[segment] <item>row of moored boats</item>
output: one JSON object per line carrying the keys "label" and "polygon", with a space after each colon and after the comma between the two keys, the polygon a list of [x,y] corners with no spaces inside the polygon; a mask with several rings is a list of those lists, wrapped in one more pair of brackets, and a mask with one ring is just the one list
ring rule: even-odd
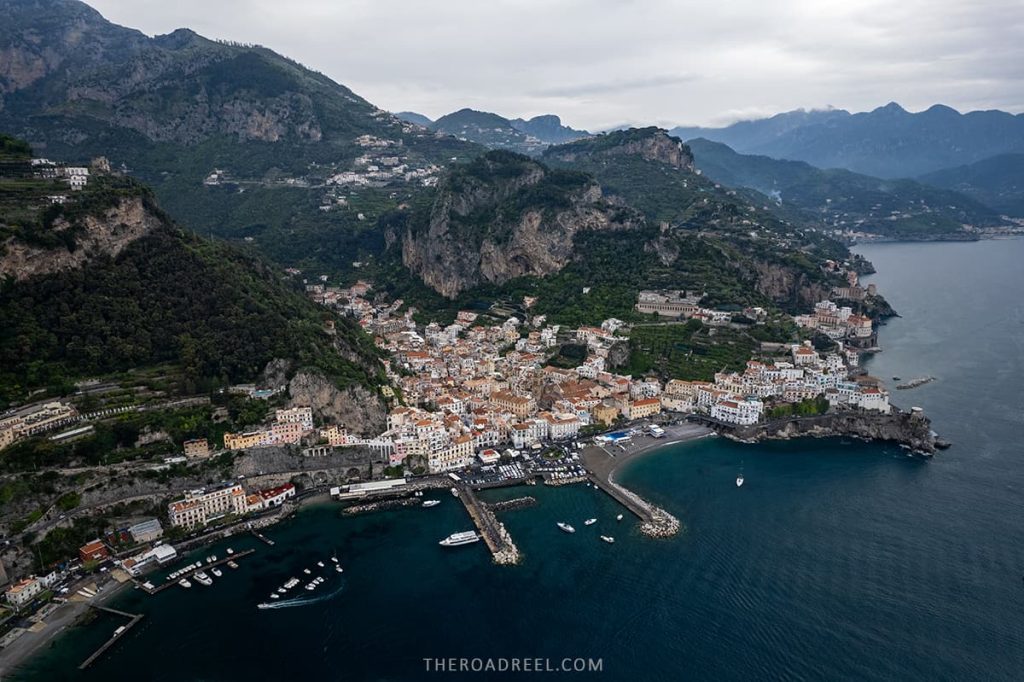
{"label": "row of moored boats", "polygon": [[[214,583],[211,576],[219,578],[224,574],[218,566],[210,566],[210,574],[206,573],[204,566],[215,564],[218,560],[216,555],[206,557],[205,562],[197,561],[171,572],[167,577],[168,582],[176,580],[182,588],[191,588],[192,584],[188,577],[194,578],[197,583],[206,586],[210,586]],[[232,569],[238,569],[238,565],[234,560],[227,560],[226,565]],[[227,552],[229,556],[233,554],[233,549],[228,548]]]}

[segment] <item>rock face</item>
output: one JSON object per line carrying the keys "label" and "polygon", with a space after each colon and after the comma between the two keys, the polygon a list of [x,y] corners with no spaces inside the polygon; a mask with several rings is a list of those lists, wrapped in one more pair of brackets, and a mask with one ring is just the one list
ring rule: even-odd
{"label": "rock face", "polygon": [[314,414],[333,423],[341,424],[351,432],[361,435],[374,435],[383,431],[386,423],[386,409],[383,401],[378,395],[359,385],[353,385],[341,390],[321,374],[300,369],[289,382],[290,406],[309,406],[313,408]]}
{"label": "rock face", "polygon": [[889,414],[861,411],[842,411],[814,417],[794,418],[730,430],[728,434],[740,440],[751,441],[770,439],[787,439],[801,437],[825,437],[848,436],[870,440],[892,442],[906,447],[916,453],[931,456],[939,447],[938,441],[931,429],[930,419],[920,413],[894,411]]}
{"label": "rock face", "polygon": [[402,262],[429,286],[449,298],[480,284],[501,284],[521,276],[543,276],[556,272],[566,265],[572,257],[574,238],[581,231],[634,229],[643,223],[635,212],[604,200],[600,188],[584,174],[552,170],[523,156],[506,152],[491,152],[464,169],[454,170],[442,183],[425,225],[414,225],[407,228],[402,240]]}
{"label": "rock face", "polygon": [[[679,139],[671,136],[666,131],[656,128],[635,129],[616,137],[616,143],[605,146],[600,143],[601,138],[586,140],[577,144],[571,144],[549,150],[546,155],[564,162],[574,162],[582,155],[593,157],[600,156],[611,158],[618,156],[638,156],[646,160],[662,163],[677,169],[694,171],[694,159],[689,147]],[[629,135],[629,139],[625,139],[624,135]]]}
{"label": "rock face", "polygon": [[60,217],[54,223],[52,229],[55,234],[73,233],[74,249],[62,248],[47,248],[8,237],[0,251],[0,279],[10,276],[19,281],[38,275],[50,274],[80,267],[85,263],[102,256],[115,257],[131,243],[153,231],[161,224],[160,218],[147,209],[141,197],[126,198],[100,215],[88,215],[72,224]]}

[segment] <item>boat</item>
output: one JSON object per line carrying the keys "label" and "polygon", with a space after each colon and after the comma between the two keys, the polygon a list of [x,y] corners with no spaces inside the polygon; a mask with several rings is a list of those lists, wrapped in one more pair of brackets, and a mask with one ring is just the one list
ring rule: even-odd
{"label": "boat", "polygon": [[440,546],[451,547],[478,542],[480,538],[475,531],[466,531],[462,532],[454,533],[439,542]]}
{"label": "boat", "polygon": [[237,569],[238,568],[238,564],[236,562],[232,561],[228,561],[227,564],[228,567],[233,569]]}
{"label": "boat", "polygon": [[616,520],[620,522],[622,521],[624,517],[623,514],[618,514],[616,518]]}
{"label": "boat", "polygon": [[336,564],[339,563],[338,559],[336,556],[332,556],[331,559],[332,562]]}
{"label": "boat", "polygon": [[227,548],[226,552],[227,552],[228,555],[232,555],[234,552],[235,551],[231,548]]}
{"label": "boat", "polygon": [[575,533],[575,528],[569,524],[562,522],[557,522],[557,527],[565,532],[570,533]]}
{"label": "boat", "polygon": [[284,594],[286,591],[285,587],[279,587],[278,589],[277,587],[277,592],[281,594]]}
{"label": "boat", "polygon": [[288,591],[300,583],[299,579],[292,577],[283,585],[284,590]]}
{"label": "boat", "polygon": [[614,537],[605,535],[600,535],[600,539],[610,544],[614,543],[615,541]]}
{"label": "boat", "polygon": [[213,582],[211,578],[203,571],[200,571],[194,574],[195,579],[201,584],[205,586],[211,586]]}
{"label": "boat", "polygon": [[219,568],[215,567],[211,569],[211,573],[216,577],[222,577],[222,572]]}
{"label": "boat", "polygon": [[588,518],[584,523],[584,525],[589,526],[594,524],[598,521],[597,520],[596,518]]}
{"label": "boat", "polygon": [[272,608],[272,605],[268,603],[261,603],[257,605],[258,610],[259,609],[267,609]]}
{"label": "boat", "polygon": [[744,480],[745,480],[742,474],[740,474],[736,479],[736,487],[740,487],[744,484]]}
{"label": "boat", "polygon": [[336,572],[340,573],[343,572],[343,568],[339,565],[337,566],[335,566],[335,568]]}
{"label": "boat", "polygon": [[308,591],[311,591],[315,589],[315,584],[311,582],[305,585],[305,589]]}
{"label": "boat", "polygon": [[431,508],[436,506],[440,504],[440,500],[424,500],[421,506],[425,508]]}
{"label": "boat", "polygon": [[451,489],[451,493],[454,497],[458,497],[459,495],[457,488],[453,487]]}
{"label": "boat", "polygon": [[893,376],[892,379],[894,381],[900,381],[902,380],[901,377],[897,376]]}
{"label": "boat", "polygon": [[323,561],[318,561],[317,564],[318,567],[323,568],[325,567],[325,563],[324,565]]}
{"label": "boat", "polygon": [[303,572],[308,575],[312,575],[310,574],[312,573],[310,569],[306,568],[307,569],[303,569]]}
{"label": "boat", "polygon": [[190,581],[189,581],[185,578],[181,578],[178,582],[179,585],[184,588],[189,588],[192,586]]}
{"label": "boat", "polygon": [[279,599],[280,597],[281,596],[275,593],[272,593],[270,596],[271,599]]}

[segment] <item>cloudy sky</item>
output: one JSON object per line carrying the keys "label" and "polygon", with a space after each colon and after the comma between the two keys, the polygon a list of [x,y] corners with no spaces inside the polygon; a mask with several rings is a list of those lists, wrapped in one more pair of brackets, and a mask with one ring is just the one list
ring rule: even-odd
{"label": "cloudy sky", "polygon": [[650,0],[266,0],[93,0],[88,2],[113,21],[154,35],[186,26],[208,37],[263,44],[330,76],[386,110],[415,110],[434,118],[464,106],[491,111],[510,117],[557,113],[570,125],[596,130],[624,123],[716,125],[791,109],[831,106],[860,111],[895,100],[914,112],[939,101],[962,110],[993,108],[1024,112],[1024,2],[1013,0],[724,0],[713,2]]}

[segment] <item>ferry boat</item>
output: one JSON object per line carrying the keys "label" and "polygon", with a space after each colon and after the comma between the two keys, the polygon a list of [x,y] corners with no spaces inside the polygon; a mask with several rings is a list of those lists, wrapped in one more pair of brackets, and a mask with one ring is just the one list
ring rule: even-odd
{"label": "ferry boat", "polygon": [[600,539],[610,544],[614,543],[615,541],[614,537],[605,535],[600,535]]}
{"label": "ferry boat", "polygon": [[201,584],[205,586],[211,586],[213,582],[211,578],[203,571],[200,571],[194,574],[195,579]]}
{"label": "ferry boat", "polygon": [[440,504],[440,500],[424,500],[422,503],[422,507],[427,508],[431,508],[436,506]]}
{"label": "ferry boat", "polygon": [[480,538],[475,531],[467,531],[463,532],[454,533],[439,542],[440,546],[451,547],[478,542]]}
{"label": "ferry boat", "polygon": [[557,522],[557,527],[565,532],[570,534],[575,533],[575,528],[569,524],[562,522]]}
{"label": "ferry boat", "polygon": [[211,569],[211,573],[216,577],[222,577],[222,571],[217,567],[215,567]]}
{"label": "ferry boat", "polygon": [[190,581],[189,581],[185,578],[181,578],[178,582],[179,585],[184,588],[189,588],[192,586]]}
{"label": "ferry boat", "polygon": [[596,518],[589,518],[591,519],[587,519],[584,523],[587,527],[588,526],[595,524],[598,520]]}
{"label": "ferry boat", "polygon": [[228,567],[233,569],[237,569],[238,568],[238,564],[236,562],[232,561],[228,561],[227,564]]}
{"label": "ferry boat", "polygon": [[623,514],[618,514],[616,518],[617,521],[621,522],[624,519]]}

